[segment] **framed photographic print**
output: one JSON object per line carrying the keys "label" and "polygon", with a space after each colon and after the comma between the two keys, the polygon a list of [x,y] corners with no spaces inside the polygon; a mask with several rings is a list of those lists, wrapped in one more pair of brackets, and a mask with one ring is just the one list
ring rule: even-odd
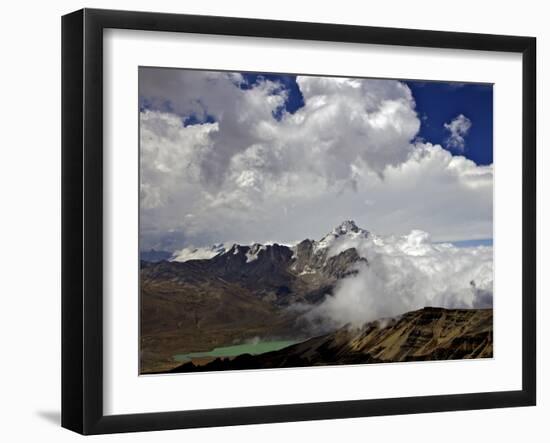
{"label": "framed photographic print", "polygon": [[92,434],[535,405],[536,399],[536,230],[535,77],[536,43],[535,38],[233,18],[84,9],[62,17],[62,169],[63,175],[62,426],[84,434]]}

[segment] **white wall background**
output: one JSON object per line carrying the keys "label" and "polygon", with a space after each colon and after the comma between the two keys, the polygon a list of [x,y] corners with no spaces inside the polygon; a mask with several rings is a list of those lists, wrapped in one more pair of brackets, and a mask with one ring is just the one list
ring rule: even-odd
{"label": "white wall background", "polygon": [[59,427],[60,401],[60,15],[85,6],[92,7],[251,17],[426,29],[526,35],[536,36],[538,41],[539,252],[538,407],[358,419],[120,435],[96,437],[93,441],[210,441],[269,442],[311,440],[328,442],[343,439],[438,442],[489,441],[549,441],[550,385],[546,376],[550,370],[550,323],[544,321],[549,304],[544,296],[550,284],[548,273],[542,277],[550,252],[549,235],[540,229],[549,219],[550,202],[542,197],[550,195],[549,182],[542,177],[544,171],[550,171],[550,155],[543,155],[544,122],[550,120],[550,91],[542,81],[550,75],[550,36],[544,2],[534,0],[490,2],[463,0],[458,4],[438,0],[367,2],[344,0],[334,2],[279,0],[275,2],[210,0],[206,2],[171,2],[166,0],[58,1],[48,2],[5,2],[2,9],[0,87],[0,116],[2,136],[0,146],[0,201],[2,210],[0,220],[0,334],[1,346],[0,377],[0,436],[3,441],[74,441],[84,438]]}

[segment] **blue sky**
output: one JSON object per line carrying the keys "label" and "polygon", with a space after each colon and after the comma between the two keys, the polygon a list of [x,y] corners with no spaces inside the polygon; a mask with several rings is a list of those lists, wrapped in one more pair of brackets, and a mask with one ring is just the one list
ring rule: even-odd
{"label": "blue sky", "polygon": [[[418,136],[422,140],[443,146],[455,155],[462,155],[480,165],[493,164],[493,87],[489,84],[457,83],[428,81],[404,81],[411,90],[416,103],[416,109],[421,121],[421,127]],[[264,79],[281,83],[289,94],[285,105],[286,112],[293,113],[304,105],[304,100],[297,83],[295,75],[242,73],[246,83],[241,85],[241,89],[248,89]],[[471,122],[471,127],[466,136],[464,149],[460,150],[449,146],[446,142],[449,136],[449,132],[443,124],[450,122],[461,114],[467,117]],[[273,115],[278,119],[282,116],[282,109],[278,109]]]}
{"label": "blue sky", "polygon": [[[279,83],[283,85],[288,94],[288,98],[285,104],[285,110],[290,113],[293,113],[300,108],[304,106],[304,99],[296,81],[296,75],[270,74],[261,74],[243,73],[243,77],[246,83],[241,85],[241,89],[247,89],[258,83],[260,81],[264,79]],[[282,116],[280,110],[274,116],[278,119]]]}
{"label": "blue sky", "polygon": [[[493,85],[486,84],[428,81],[403,81],[410,89],[416,103],[416,110],[422,124],[417,139],[439,145],[456,155],[462,155],[480,165],[489,165],[493,163]],[[250,89],[263,80],[268,80],[279,83],[288,95],[285,105],[273,111],[273,117],[280,121],[284,111],[292,114],[304,106],[304,98],[296,81],[296,75],[286,74],[242,73],[244,81],[239,87],[244,90]],[[444,125],[449,123],[462,114],[472,123],[464,138],[464,147],[459,149],[448,144],[450,132]],[[159,103],[153,103],[140,96],[140,110],[155,109],[170,112],[174,111],[169,100]],[[216,118],[206,113],[200,117],[194,113],[183,117],[183,126],[214,122]]]}
{"label": "blue sky", "polygon": [[454,241],[452,242],[454,246],[459,247],[465,247],[486,246],[493,246],[493,239],[483,239],[479,240],[472,240]]}
{"label": "blue sky", "polygon": [[407,81],[406,83],[411,90],[416,103],[416,108],[421,120],[420,137],[427,141],[440,144],[447,149],[445,141],[448,136],[448,132],[443,125],[461,114],[464,115],[473,123],[466,138],[464,153],[448,148],[452,153],[464,155],[479,165],[485,165],[493,163],[493,90],[492,85],[439,82],[429,82]]}

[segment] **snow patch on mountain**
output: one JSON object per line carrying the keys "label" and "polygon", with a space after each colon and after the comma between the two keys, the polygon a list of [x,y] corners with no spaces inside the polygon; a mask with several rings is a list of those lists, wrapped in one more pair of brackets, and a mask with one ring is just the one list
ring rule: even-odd
{"label": "snow patch on mountain", "polygon": [[260,252],[266,250],[267,246],[259,244],[256,243],[250,247],[246,253],[246,263],[249,263],[254,261],[258,259],[258,256]]}
{"label": "snow patch on mountain", "polygon": [[226,252],[231,245],[229,244],[220,243],[209,247],[192,247],[192,246],[175,251],[170,261],[180,262],[184,262],[192,260],[210,259],[221,254]]}

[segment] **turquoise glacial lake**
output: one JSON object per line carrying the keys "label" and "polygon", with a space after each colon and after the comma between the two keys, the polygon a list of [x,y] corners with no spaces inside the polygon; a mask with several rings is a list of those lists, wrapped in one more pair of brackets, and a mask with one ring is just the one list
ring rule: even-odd
{"label": "turquoise glacial lake", "polygon": [[299,341],[278,340],[280,341],[262,341],[215,348],[210,351],[204,352],[196,352],[184,354],[177,354],[173,356],[174,360],[180,362],[186,362],[192,360],[193,358],[210,357],[234,357],[243,354],[247,354],[256,355],[268,352],[279,350],[297,343]]}

